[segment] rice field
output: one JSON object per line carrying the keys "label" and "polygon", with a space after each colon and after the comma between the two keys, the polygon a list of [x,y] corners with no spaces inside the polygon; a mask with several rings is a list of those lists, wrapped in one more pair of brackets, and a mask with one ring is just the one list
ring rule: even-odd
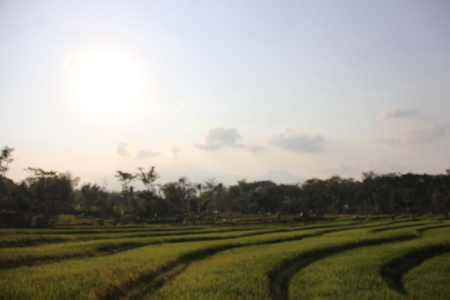
{"label": "rice field", "polygon": [[401,219],[345,219],[312,223],[227,225],[203,225],[175,226],[163,225],[59,228],[39,230],[0,229],[0,299],[7,299],[447,299],[450,292],[448,277],[450,273],[450,222],[427,217],[419,220]]}

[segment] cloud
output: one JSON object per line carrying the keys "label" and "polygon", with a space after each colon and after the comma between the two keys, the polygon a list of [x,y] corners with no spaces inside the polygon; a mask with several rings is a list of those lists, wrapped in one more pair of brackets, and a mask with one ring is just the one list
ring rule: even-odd
{"label": "cloud", "polygon": [[245,147],[245,148],[251,152],[256,153],[261,152],[265,150],[265,147],[259,144],[253,143],[247,143]]}
{"label": "cloud", "polygon": [[215,151],[226,147],[239,148],[243,148],[245,145],[237,143],[237,142],[241,137],[235,128],[216,128],[210,130],[206,136],[205,141],[201,144],[195,144],[194,146],[199,149],[207,151]]}
{"label": "cloud", "polygon": [[177,156],[181,149],[182,148],[178,145],[173,145],[172,149],[172,153],[176,156]]}
{"label": "cloud", "polygon": [[157,156],[161,154],[160,152],[155,152],[150,149],[148,150],[142,150],[138,152],[138,158],[141,159],[145,159],[149,157],[152,157]]}
{"label": "cloud", "polygon": [[381,141],[386,144],[390,146],[396,146],[402,143],[402,140],[397,138],[383,138]]}
{"label": "cloud", "polygon": [[389,109],[386,109],[382,111],[380,118],[384,120],[392,119],[405,118],[413,117],[418,115],[418,111],[414,109],[402,109],[393,108]]}
{"label": "cloud", "polygon": [[428,143],[433,142],[439,139],[448,135],[450,128],[450,122],[445,124],[431,124],[430,126],[422,128],[415,128],[408,133],[405,137],[405,142],[412,143]]}
{"label": "cloud", "polygon": [[283,149],[296,152],[313,153],[321,151],[323,145],[325,140],[323,136],[316,134],[308,134],[294,131],[288,128],[285,133],[281,134],[276,134],[272,136],[268,139],[268,143]]}
{"label": "cloud", "polygon": [[386,144],[391,146],[395,146],[405,144],[422,144],[431,143],[436,141],[444,137],[449,135],[450,129],[450,123],[440,124],[434,124],[430,125],[426,127],[416,127],[411,130],[407,133],[401,138],[385,138],[381,141]]}
{"label": "cloud", "polygon": [[123,143],[119,143],[118,147],[117,145],[117,149],[116,151],[119,155],[124,156],[130,156],[130,155],[126,148],[128,146],[127,144],[122,142]]}

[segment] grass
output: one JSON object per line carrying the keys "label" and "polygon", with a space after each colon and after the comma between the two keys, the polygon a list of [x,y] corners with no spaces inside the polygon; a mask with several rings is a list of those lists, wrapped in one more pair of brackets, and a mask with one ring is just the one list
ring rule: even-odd
{"label": "grass", "polygon": [[[450,227],[444,228],[436,228],[428,227],[421,237],[413,240],[360,248],[336,254],[314,263],[300,270],[290,281],[289,299],[406,299],[408,295],[399,285],[399,280],[406,271],[413,268],[417,261],[408,258],[415,257],[414,253],[419,249],[425,250],[436,245],[449,242]],[[400,260],[408,265],[408,270],[401,267],[399,263]],[[418,233],[424,230],[419,227]],[[431,299],[429,298],[417,298],[421,299]]]}
{"label": "grass", "polygon": [[273,292],[273,286],[278,286],[278,283],[270,284],[277,279],[280,279],[278,271],[292,265],[293,261],[308,264],[316,260],[323,258],[327,251],[335,252],[370,244],[374,244],[386,242],[391,242],[401,239],[409,239],[417,237],[417,232],[409,229],[404,229],[393,232],[388,232],[369,234],[365,234],[366,229],[348,230],[345,235],[326,235],[303,239],[299,241],[283,242],[261,246],[257,245],[227,250],[192,264],[182,273],[155,293],[147,297],[150,299],[282,299],[280,295]]}
{"label": "grass", "polygon": [[449,286],[448,277],[450,273],[450,253],[435,256],[425,261],[420,265],[408,272],[403,278],[405,289],[412,299],[429,299],[444,300],[449,298],[450,291]]}
{"label": "grass", "polygon": [[[178,265],[195,259],[199,259],[207,254],[219,251],[228,247],[239,247],[244,245],[274,242],[282,240],[292,240],[316,234],[325,229],[318,227],[315,229],[305,230],[300,234],[294,230],[263,234],[226,240],[202,241],[154,245],[137,248],[110,255],[79,260],[70,259],[56,263],[31,267],[20,267],[12,269],[5,269],[0,272],[2,283],[0,287],[0,294],[7,299],[25,298],[30,299],[40,299],[41,295],[45,295],[44,299],[66,298],[77,299],[112,298],[120,296],[128,290],[138,286],[141,282],[145,282]],[[330,230],[326,226],[325,230]]]}
{"label": "grass", "polygon": [[[176,230],[171,229],[167,230],[150,228],[149,227],[138,230],[134,229],[123,229],[110,231],[106,230],[103,232],[94,227],[91,232],[86,230],[80,232],[76,228],[72,232],[67,230],[62,231],[56,230],[51,231],[47,230],[43,232],[35,231],[20,231],[14,230],[13,233],[0,235],[0,248],[15,247],[22,247],[39,245],[43,244],[75,242],[77,241],[98,240],[140,237],[163,237],[179,235],[189,235],[226,232],[249,230],[247,228],[237,227],[215,228],[199,228],[195,227],[179,228]],[[256,229],[259,227],[252,228]]]}
{"label": "grass", "polygon": [[[392,270],[406,280],[404,287],[407,295],[423,295],[410,287],[419,286],[420,274],[410,277],[419,268],[433,262],[434,258],[427,254],[418,268],[416,262],[410,264],[407,270],[397,267],[402,259],[411,262],[408,258],[411,249],[433,249],[447,240],[450,223],[437,222],[436,220],[406,221],[346,219],[306,225],[267,225],[255,224],[243,226],[136,226],[107,228],[103,231],[97,227],[63,228],[39,231],[1,230],[0,241],[17,238],[25,241],[27,235],[32,239],[61,236],[69,241],[35,246],[0,248],[0,299],[288,299],[302,299],[308,295],[314,298],[329,296],[329,298],[368,299],[373,295],[385,297],[372,299],[402,299],[406,297],[387,282],[396,276],[382,276],[380,270]],[[345,279],[350,287],[354,283],[365,288],[355,288],[360,294],[346,290]],[[386,295],[371,290],[374,281],[382,287]],[[359,257],[353,265],[344,262]],[[438,273],[442,275],[448,269],[442,268]],[[430,267],[423,272],[432,274]]]}
{"label": "grass", "polygon": [[23,266],[29,266],[63,260],[73,258],[79,258],[106,255],[134,248],[155,244],[185,242],[226,239],[231,239],[240,237],[260,235],[270,233],[291,232],[315,229],[321,229],[321,233],[330,231],[341,230],[344,228],[352,228],[358,224],[343,222],[340,224],[317,226],[272,226],[268,227],[252,226],[241,228],[225,228],[221,230],[197,231],[177,235],[172,232],[170,232],[164,236],[150,234],[144,237],[119,238],[113,239],[110,236],[108,239],[81,241],[75,241],[71,243],[63,243],[37,246],[33,247],[15,247],[0,249],[0,264],[2,269]]}

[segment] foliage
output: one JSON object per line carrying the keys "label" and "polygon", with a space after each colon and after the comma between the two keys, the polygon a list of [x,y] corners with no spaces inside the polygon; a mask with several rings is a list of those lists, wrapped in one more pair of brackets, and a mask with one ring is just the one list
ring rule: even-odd
{"label": "foliage", "polygon": [[6,173],[9,169],[9,164],[13,161],[12,154],[13,150],[14,152],[14,148],[11,148],[7,146],[6,146],[1,150],[0,159],[0,203],[3,202],[5,197],[9,194],[9,190],[8,186],[10,186],[12,182],[6,178]]}
{"label": "foliage", "polygon": [[[139,173],[131,173],[118,170],[116,176],[122,186],[122,192],[112,192],[100,187],[96,184],[84,183],[80,189],[75,191],[73,199],[67,195],[71,194],[73,186],[64,190],[64,176],[54,171],[47,172],[40,169],[28,168],[35,175],[20,183],[15,183],[5,176],[13,149],[5,146],[0,157],[1,177],[1,194],[0,209],[43,216],[46,225],[52,225],[61,211],[79,212],[102,218],[102,224],[108,219],[113,219],[115,223],[121,222],[130,223],[180,222],[196,224],[200,223],[233,222],[233,217],[237,214],[252,214],[261,222],[306,222],[323,218],[327,215],[374,215],[379,216],[389,214],[394,218],[402,215],[414,219],[421,215],[438,213],[448,220],[450,211],[450,170],[445,174],[431,175],[423,174],[401,173],[377,174],[372,171],[362,173],[362,177],[359,181],[352,178],[345,178],[335,175],[327,179],[312,178],[296,185],[278,184],[268,180],[249,182],[242,180],[228,187],[212,178],[203,183],[195,183],[182,176],[178,181],[155,185],[155,181],[160,177],[153,166],[148,169],[138,167]],[[145,186],[145,190],[135,191],[132,183],[138,178]]]}
{"label": "foliage", "polygon": [[33,201],[33,209],[41,218],[41,225],[46,227],[54,225],[58,220],[60,215],[66,210],[70,208],[73,199],[72,194],[73,189],[77,184],[79,178],[72,178],[71,173],[58,173],[54,171],[47,171],[37,168],[28,168],[31,174],[26,180],[29,191],[30,190]]}

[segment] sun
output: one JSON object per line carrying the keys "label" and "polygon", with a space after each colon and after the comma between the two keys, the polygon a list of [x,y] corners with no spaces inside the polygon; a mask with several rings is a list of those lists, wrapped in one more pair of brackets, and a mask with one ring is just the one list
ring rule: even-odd
{"label": "sun", "polygon": [[98,51],[84,58],[80,63],[75,71],[73,79],[73,88],[77,99],[85,109],[96,115],[106,117],[114,117],[124,113],[131,109],[141,92],[141,82],[137,67],[131,59],[124,55],[113,51]]}

